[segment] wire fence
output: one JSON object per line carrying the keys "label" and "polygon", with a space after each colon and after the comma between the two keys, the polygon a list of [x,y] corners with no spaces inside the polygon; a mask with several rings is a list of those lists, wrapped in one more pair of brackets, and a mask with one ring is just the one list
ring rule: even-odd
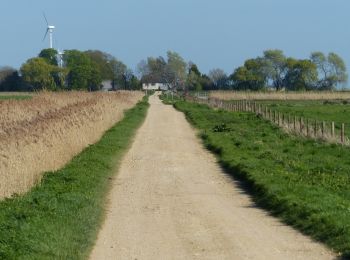
{"label": "wire fence", "polygon": [[251,112],[264,119],[269,121],[283,129],[287,132],[313,139],[322,140],[333,143],[337,143],[345,145],[350,145],[350,141],[345,132],[345,123],[328,122],[326,121],[312,119],[294,115],[289,113],[284,113],[272,109],[267,106],[254,101],[244,100],[226,101],[216,98],[212,98],[205,95],[201,96],[195,95],[197,96],[187,96],[186,100],[202,104],[206,104],[210,107],[235,112]]}

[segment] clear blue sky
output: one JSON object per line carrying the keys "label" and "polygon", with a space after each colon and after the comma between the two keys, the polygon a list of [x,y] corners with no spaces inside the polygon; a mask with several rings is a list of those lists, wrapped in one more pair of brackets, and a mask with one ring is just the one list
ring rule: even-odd
{"label": "clear blue sky", "polygon": [[134,69],[139,61],[149,56],[165,55],[167,50],[178,51],[187,61],[191,60],[197,64],[202,72],[207,72],[211,69],[219,67],[230,73],[246,59],[260,55],[265,49],[276,48],[284,50],[286,55],[298,58],[307,58],[312,51],[335,52],[344,58],[348,66],[350,66],[350,21],[349,17],[350,7],[350,0],[149,0],[1,0],[0,30],[1,34],[0,65],[9,65],[17,68],[29,58],[35,56],[44,48],[48,47],[48,41],[42,42],[46,27],[41,11],[45,11],[50,22],[57,27],[54,34],[55,46],[64,49],[99,49],[110,53]]}

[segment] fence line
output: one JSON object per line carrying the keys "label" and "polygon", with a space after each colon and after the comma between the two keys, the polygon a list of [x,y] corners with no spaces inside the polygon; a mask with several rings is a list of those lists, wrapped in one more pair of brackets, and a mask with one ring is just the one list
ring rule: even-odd
{"label": "fence line", "polygon": [[202,104],[206,104],[210,107],[236,112],[251,112],[264,119],[267,120],[289,132],[305,137],[315,139],[321,139],[328,142],[339,143],[345,145],[349,145],[350,143],[349,139],[345,136],[345,124],[341,122],[341,126],[339,132],[336,131],[335,122],[330,122],[313,120],[299,116],[279,112],[261,104],[253,101],[243,100],[237,100],[228,102],[217,98],[204,98],[188,96],[187,95],[186,100]]}

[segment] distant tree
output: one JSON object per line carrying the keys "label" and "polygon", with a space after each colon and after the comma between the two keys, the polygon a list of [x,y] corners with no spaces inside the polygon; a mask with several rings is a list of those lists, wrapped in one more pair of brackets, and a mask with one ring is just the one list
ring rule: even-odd
{"label": "distant tree", "polygon": [[283,53],[283,51],[279,50],[275,49],[277,50],[268,50],[264,51],[264,57],[265,61],[263,65],[265,67],[265,71],[270,79],[272,80],[273,86],[277,89],[275,90],[279,90],[284,87],[283,84],[287,71],[286,63],[287,59]]}
{"label": "distant tree", "polygon": [[156,81],[159,83],[167,84],[170,87],[177,90],[180,89],[185,89],[187,77],[187,64],[179,54],[175,52],[169,51],[167,53],[167,60],[161,56],[157,58],[152,57],[148,57],[146,62],[142,61],[138,64],[137,69],[138,73],[142,76],[142,81]]}
{"label": "distant tree", "polygon": [[19,75],[18,71],[10,67],[1,67],[0,70],[0,91],[29,91],[30,89],[27,85],[23,83],[22,79]]}
{"label": "distant tree", "polygon": [[68,89],[79,90],[87,90],[92,91],[99,90],[101,85],[102,80],[101,73],[97,64],[91,60],[91,58],[86,53],[76,50],[67,50],[64,55],[64,59],[66,66],[69,71],[67,78],[68,85]]}
{"label": "distant tree", "polygon": [[334,53],[329,53],[327,56],[321,52],[312,52],[310,59],[317,67],[320,78],[318,82],[318,89],[322,89],[329,90],[333,89],[339,84],[343,84],[347,82],[348,76],[346,67],[345,63],[341,57]]}
{"label": "distant tree", "polygon": [[285,87],[289,90],[314,90],[317,85],[318,75],[317,71],[317,67],[314,63],[309,60],[297,60],[292,58],[288,58],[286,63],[287,67],[287,72],[284,83]]}
{"label": "distant tree", "polygon": [[84,52],[86,55],[90,57],[90,58],[95,64],[99,70],[100,72],[101,78],[104,80],[112,80],[114,76],[113,73],[113,72],[109,63],[114,57],[111,55],[107,53],[97,50],[89,50]]}
{"label": "distant tree", "polygon": [[188,74],[192,73],[198,76],[199,77],[202,75],[198,68],[198,66],[192,62],[189,62],[188,66],[189,70],[189,73]]}
{"label": "distant tree", "polygon": [[38,56],[41,58],[45,59],[46,62],[51,65],[58,66],[57,57],[58,53],[57,50],[50,48],[48,49],[44,49],[40,52]]}
{"label": "distant tree", "polygon": [[126,74],[130,72],[127,67],[124,63],[120,61],[115,58],[114,58],[110,60],[109,64],[113,74],[113,80],[118,88],[120,88],[125,89],[127,86],[127,81]]}
{"label": "distant tree", "polygon": [[144,60],[142,60],[137,64],[136,71],[137,74],[140,79],[145,76],[150,74],[151,73],[148,63],[148,61],[147,61],[143,59]]}
{"label": "distant tree", "polygon": [[40,57],[34,58],[28,60],[27,62],[23,64],[20,70],[24,81],[31,85],[35,90],[40,90],[44,89],[51,90],[55,90],[56,86],[53,74],[56,70],[56,67],[52,65],[47,63],[45,59]]}
{"label": "distant tree", "polygon": [[167,75],[169,78],[172,87],[176,89],[180,89],[184,90],[185,88],[186,79],[187,75],[186,70],[187,68],[187,64],[181,56],[177,53],[172,51],[168,51],[167,54],[167,68],[166,66]]}
{"label": "distant tree", "polygon": [[5,66],[6,67],[0,67],[0,83],[4,81],[7,77],[11,75],[15,72],[17,71],[14,68]]}
{"label": "distant tree", "polygon": [[210,70],[208,75],[213,84],[215,90],[216,89],[223,89],[227,88],[228,77],[224,71],[221,69],[218,68]]}
{"label": "distant tree", "polygon": [[188,66],[189,67],[186,84],[187,88],[190,90],[200,91],[203,90],[203,86],[202,85],[203,81],[202,79],[202,75],[199,70],[196,64],[190,62]]}
{"label": "distant tree", "polygon": [[250,59],[245,62],[244,66],[238,68],[230,77],[233,83],[233,88],[239,90],[259,90],[263,89],[266,85],[268,77],[268,73],[266,71],[266,62],[264,58],[257,58],[255,59]]}
{"label": "distant tree", "polygon": [[140,80],[134,75],[133,74],[129,82],[129,86],[131,90],[141,90],[142,86]]}

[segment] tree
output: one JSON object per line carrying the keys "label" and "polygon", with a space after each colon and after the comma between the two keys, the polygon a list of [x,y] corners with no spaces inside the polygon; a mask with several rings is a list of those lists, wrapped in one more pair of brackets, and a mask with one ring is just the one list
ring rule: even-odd
{"label": "tree", "polygon": [[125,74],[126,74],[128,69],[126,65],[122,62],[116,59],[117,58],[112,58],[109,62],[110,67],[113,74],[113,80],[114,84],[120,88],[124,88],[125,90],[127,83],[126,84]]}
{"label": "tree", "polygon": [[142,75],[142,81],[157,81],[157,83],[162,83],[168,85],[168,87],[175,89],[185,89],[187,74],[186,67],[187,69],[187,64],[179,54],[175,52],[169,51],[167,53],[167,61],[161,56],[157,58],[152,57],[148,57],[146,62],[142,61],[138,64],[137,69],[138,73]]}
{"label": "tree", "polygon": [[312,61],[308,60],[297,60],[292,58],[288,58],[286,64],[287,68],[287,72],[284,83],[285,87],[289,90],[311,90],[316,88],[318,78],[317,67]]}
{"label": "tree", "polygon": [[57,57],[58,53],[55,49],[51,48],[47,49],[43,49],[39,54],[38,57],[42,58],[49,64],[56,66],[58,66]]}
{"label": "tree", "polygon": [[222,69],[216,68],[217,69],[212,69],[209,73],[209,75],[208,75],[214,86],[214,89],[223,89],[227,87],[227,84],[228,78],[226,74]]}
{"label": "tree", "polygon": [[267,81],[268,75],[266,71],[266,64],[265,59],[261,58],[254,59],[250,59],[245,62],[244,66],[238,68],[230,77],[233,83],[233,88],[239,90],[246,90],[248,89],[253,90],[259,90],[265,87]]}
{"label": "tree", "polygon": [[136,71],[140,79],[145,76],[149,74],[150,74],[150,69],[148,65],[148,62],[145,60],[141,60],[137,65]]}
{"label": "tree", "polygon": [[13,74],[16,70],[13,68],[5,66],[6,67],[0,67],[0,83],[1,83],[5,80],[6,80],[7,77]]}
{"label": "tree", "polygon": [[91,60],[92,60],[99,70],[100,72],[101,78],[104,80],[112,80],[114,77],[113,72],[110,65],[110,61],[114,58],[113,56],[107,53],[97,50],[90,50],[83,52],[88,56],[89,56]]}
{"label": "tree", "polygon": [[90,91],[99,90],[102,82],[101,73],[97,64],[91,60],[91,59],[87,54],[77,50],[69,50],[65,51],[64,58],[66,66],[69,71],[67,78],[68,85],[68,89],[81,90],[85,89]]}
{"label": "tree", "polygon": [[23,82],[21,77],[19,75],[18,71],[13,68],[9,67],[4,67],[0,68],[0,91],[27,91],[31,89],[26,88],[26,86]]}
{"label": "tree", "polygon": [[276,90],[280,90],[283,86],[284,78],[287,72],[286,62],[286,58],[282,51],[277,49],[275,50],[268,50],[264,51],[264,57],[265,61],[264,65],[268,76],[272,81],[273,85],[276,89]]}
{"label": "tree", "polygon": [[129,86],[131,90],[141,90],[142,86],[140,80],[134,75],[133,74],[129,82]]}
{"label": "tree", "polygon": [[41,89],[55,90],[56,86],[53,74],[56,70],[56,67],[52,65],[47,63],[45,59],[40,57],[36,58],[29,59],[25,64],[23,64],[20,70],[24,81],[28,83],[32,86],[34,90],[43,90]]}
{"label": "tree", "polygon": [[325,55],[321,52],[312,52],[310,59],[317,67],[320,78],[317,85],[318,89],[322,89],[329,90],[333,89],[339,84],[346,83],[348,78],[346,66],[344,62],[341,57],[334,53],[329,53],[328,56]]}
{"label": "tree", "polygon": [[203,86],[202,85],[203,81],[202,79],[202,75],[199,70],[196,64],[190,62],[188,66],[189,67],[186,84],[187,88],[190,90],[200,91],[203,90]]}
{"label": "tree", "polygon": [[167,54],[167,58],[168,58],[166,70],[171,83],[171,86],[176,89],[185,89],[186,76],[187,76],[186,72],[187,64],[184,60],[178,53],[170,51],[168,51]]}

